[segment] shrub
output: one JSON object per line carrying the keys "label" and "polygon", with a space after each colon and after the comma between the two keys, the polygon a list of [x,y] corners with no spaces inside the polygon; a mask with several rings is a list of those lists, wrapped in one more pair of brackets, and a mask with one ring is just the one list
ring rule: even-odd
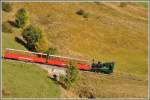
{"label": "shrub", "polygon": [[79,71],[76,65],[77,64],[70,63],[68,67],[67,65],[68,69],[66,71],[67,75],[63,78],[63,82],[61,83],[64,83],[65,86],[68,90],[77,79]]}
{"label": "shrub", "polygon": [[2,32],[8,33],[12,33],[13,30],[11,25],[7,22],[3,22],[2,25]]}
{"label": "shrub", "polygon": [[127,3],[125,2],[121,2],[120,5],[120,7],[126,7],[127,5]]}
{"label": "shrub", "polygon": [[8,12],[12,11],[12,7],[10,3],[3,2],[2,5],[2,10]]}
{"label": "shrub", "polygon": [[15,23],[18,28],[22,28],[26,25],[27,25],[29,17],[28,19],[28,12],[23,8],[22,8],[18,10],[16,14],[16,18]]}
{"label": "shrub", "polygon": [[76,12],[78,15],[83,15],[85,13],[84,10],[81,9]]}
{"label": "shrub", "polygon": [[44,37],[42,38],[37,42],[35,46],[36,50],[36,51],[41,52],[46,52],[44,51],[48,50],[49,47],[48,40]]}
{"label": "shrub", "polygon": [[85,12],[85,11],[81,9],[76,12],[79,16],[80,15],[84,17],[84,18],[88,18],[89,13]]}
{"label": "shrub", "polygon": [[49,54],[53,55],[58,53],[57,49],[55,48],[49,48]]}
{"label": "shrub", "polygon": [[[22,35],[27,44],[28,49],[32,51],[36,51],[36,47],[38,42],[42,40],[39,39],[42,39],[43,35],[42,31],[38,28],[34,27],[31,25],[28,26],[28,27],[23,30]],[[43,43],[41,42],[38,44],[40,45]]]}
{"label": "shrub", "polygon": [[55,48],[50,48],[46,50],[48,51],[44,52],[47,54],[46,59],[46,63],[48,60],[49,55],[53,55],[57,53],[57,49]]}
{"label": "shrub", "polygon": [[102,3],[101,2],[97,1],[93,2],[98,5]]}

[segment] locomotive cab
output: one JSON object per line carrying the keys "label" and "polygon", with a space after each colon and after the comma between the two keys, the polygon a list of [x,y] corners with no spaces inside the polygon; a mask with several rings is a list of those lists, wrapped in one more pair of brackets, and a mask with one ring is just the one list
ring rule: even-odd
{"label": "locomotive cab", "polygon": [[92,66],[92,67],[91,71],[96,72],[101,72],[107,74],[113,73],[114,66],[114,62],[110,62],[102,63],[101,62],[95,63],[93,62],[91,66]]}

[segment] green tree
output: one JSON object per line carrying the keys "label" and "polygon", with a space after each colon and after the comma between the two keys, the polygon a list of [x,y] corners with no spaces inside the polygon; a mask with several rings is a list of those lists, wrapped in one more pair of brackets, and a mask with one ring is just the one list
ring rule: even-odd
{"label": "green tree", "polygon": [[36,51],[36,44],[40,41],[38,40],[42,39],[43,35],[42,31],[38,28],[34,27],[31,25],[28,26],[28,27],[23,30],[22,35],[24,39],[25,41],[26,39],[26,42],[28,49],[32,51]]}
{"label": "green tree", "polygon": [[64,83],[67,89],[69,89],[73,83],[77,80],[79,71],[75,63],[70,63],[67,70],[66,71],[67,74],[64,78]]}
{"label": "green tree", "polygon": [[49,47],[49,43],[46,37],[44,36],[40,39],[39,40],[36,44],[35,47],[37,52],[43,52],[47,51]]}
{"label": "green tree", "polygon": [[46,59],[46,64],[48,62],[49,56],[49,55],[53,55],[57,53],[57,49],[55,48],[49,48],[45,53],[47,54]]}
{"label": "green tree", "polygon": [[26,10],[23,8],[22,8],[18,10],[16,14],[16,16],[15,23],[18,28],[22,28],[26,26],[28,22],[29,19],[27,10]]}
{"label": "green tree", "polygon": [[46,63],[48,63],[48,61],[50,53],[50,49],[48,49],[45,53],[47,54],[46,59]]}
{"label": "green tree", "polygon": [[49,48],[49,54],[53,55],[56,54],[57,54],[57,49],[55,48]]}

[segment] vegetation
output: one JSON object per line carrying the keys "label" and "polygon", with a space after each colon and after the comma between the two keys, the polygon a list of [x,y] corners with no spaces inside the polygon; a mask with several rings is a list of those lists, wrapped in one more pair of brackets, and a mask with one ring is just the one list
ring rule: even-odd
{"label": "vegetation", "polygon": [[84,18],[88,18],[89,14],[90,13],[85,12],[85,11],[81,9],[77,11],[76,14],[83,16]]}
{"label": "vegetation", "polygon": [[50,48],[49,49],[48,48],[49,54],[54,55],[58,53],[58,50],[55,48]]}
{"label": "vegetation", "polygon": [[22,35],[24,39],[25,40],[26,40],[27,45],[28,49],[32,51],[36,51],[36,42],[37,44],[40,40],[41,39],[43,38],[43,34],[41,30],[38,28],[34,27],[31,25],[30,25],[24,29],[22,33]]}
{"label": "vegetation", "polygon": [[29,19],[27,10],[23,8],[22,8],[18,10],[16,14],[16,18],[15,23],[18,28],[22,28],[26,26],[28,22]]}
{"label": "vegetation", "polygon": [[[24,46],[16,42],[15,41],[15,36],[17,35],[13,34],[7,34],[3,33],[2,35],[3,39],[2,37],[2,44],[3,42],[2,49],[4,50],[2,50],[4,53],[5,48],[12,48],[17,49],[26,50],[28,49],[24,48]],[[9,41],[8,42],[8,40],[9,40]]]}
{"label": "vegetation", "polygon": [[[3,97],[6,98],[52,98],[59,97],[60,95],[60,90],[58,86],[51,80],[48,78],[47,77],[47,73],[46,71],[41,69],[38,65],[34,64],[19,62],[11,60],[7,60],[3,59],[2,66],[3,64],[2,72],[3,76],[2,78],[3,92]],[[17,43],[14,39],[15,38],[17,34],[2,34],[2,44],[3,42],[2,48],[4,52],[5,48],[13,48],[21,50],[27,50],[22,45]]]}
{"label": "vegetation", "polygon": [[[45,38],[42,31],[40,31],[42,30],[38,28],[33,26],[34,25],[30,25],[28,26],[23,30],[22,35],[24,39],[25,39],[27,44],[26,45],[27,48],[32,51],[43,52],[47,50],[49,46],[48,43],[47,39]],[[25,27],[28,22],[28,12],[23,8],[22,8],[18,10],[16,16],[16,25],[17,27],[21,27],[21,28]]]}
{"label": "vegetation", "polygon": [[48,51],[49,45],[48,41],[46,37],[44,37],[40,39],[38,40],[40,41],[36,42],[35,47],[36,51],[39,52],[45,52],[47,49]]}
{"label": "vegetation", "polygon": [[57,49],[55,48],[49,48],[44,52],[47,54],[46,58],[46,62],[48,62],[49,55],[53,55],[58,53]]}
{"label": "vegetation", "polygon": [[85,13],[84,10],[81,9],[76,12],[78,15],[83,15]]}
{"label": "vegetation", "polygon": [[61,80],[63,84],[64,84],[66,89],[69,89],[76,80],[77,80],[79,71],[78,70],[77,66],[75,64],[71,63],[70,64],[68,67],[67,65],[68,69],[66,71],[67,75],[61,78],[63,79]]}
{"label": "vegetation", "polygon": [[[148,81],[143,78],[140,78],[139,76],[131,75],[130,75],[126,73],[122,73],[116,72],[111,75],[93,73],[89,72],[80,72],[78,76],[79,76],[77,81],[71,86],[68,93],[73,93],[77,95],[76,98],[80,97],[81,98],[95,98],[99,97],[104,98],[138,98],[136,97],[140,98],[147,97],[148,91],[144,91],[148,88],[147,82]],[[135,91],[136,88],[136,93]],[[139,88],[140,87],[142,88]]]}
{"label": "vegetation", "polygon": [[7,60],[3,60],[3,75],[2,79],[3,77],[2,83],[3,81],[3,97],[6,98],[52,98],[59,97],[60,93],[59,87],[51,80],[47,77],[47,72],[44,70],[43,70],[38,66],[34,64],[23,63],[14,61]]}
{"label": "vegetation", "polygon": [[13,30],[11,25],[9,25],[11,24],[7,22],[3,22],[2,25],[2,32],[8,33],[12,33]]}
{"label": "vegetation", "polygon": [[[31,24],[33,25],[37,25],[44,30],[46,38],[52,47],[56,46],[59,51],[59,55],[67,55],[80,57],[88,59],[93,59],[93,58],[102,62],[110,61],[114,61],[116,63],[114,73],[110,75],[99,74],[95,73],[90,73],[86,72],[79,74],[79,79],[73,84],[69,90],[66,90],[68,95],[72,98],[74,96],[70,95],[70,91],[79,97],[100,97],[98,98],[107,97],[114,97],[137,98],[141,97],[147,98],[147,94],[148,82],[147,78],[148,70],[148,35],[148,8],[146,5],[149,3],[144,3],[144,4],[140,2],[134,5],[136,3],[129,3],[123,10],[118,4],[112,3],[101,2],[100,6],[94,3],[64,3],[63,5],[55,3],[13,3],[14,10],[9,14],[6,12],[2,12],[3,17],[3,21],[13,20],[12,16],[16,11],[22,7],[24,7],[29,10],[31,14],[30,17],[32,21]],[[7,47],[19,49],[25,49],[20,44],[7,40],[14,40],[14,36],[20,36],[21,31],[17,27],[12,34],[3,34],[3,38],[5,39],[3,43],[3,47]],[[74,13],[81,8],[90,13],[89,19],[88,21],[82,20],[83,18]],[[46,17],[49,14],[53,16]]]}
{"label": "vegetation", "polygon": [[12,11],[12,7],[10,3],[4,2],[2,2],[2,10],[8,12]]}

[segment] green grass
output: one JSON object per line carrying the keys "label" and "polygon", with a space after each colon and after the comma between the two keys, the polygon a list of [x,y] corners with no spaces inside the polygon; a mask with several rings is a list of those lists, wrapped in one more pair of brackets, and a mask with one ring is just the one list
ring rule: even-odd
{"label": "green grass", "polygon": [[15,49],[26,50],[26,48],[24,48],[24,46],[20,44],[15,41],[15,36],[17,35],[6,33],[2,33],[2,38],[3,36],[2,43],[3,43],[2,46],[4,52],[5,48],[10,48]]}
{"label": "green grass", "polygon": [[3,60],[3,80],[3,97],[6,98],[53,98],[57,97],[58,98],[60,93],[59,88],[52,80],[47,77],[47,72],[43,70],[41,70],[38,66],[34,64],[30,64],[13,61],[5,60]]}
{"label": "green grass", "polygon": [[[23,63],[14,61],[7,60],[3,59],[2,66],[2,78],[3,96],[5,98],[55,98],[60,96],[60,91],[59,86],[50,79],[47,76],[47,72],[41,69],[38,65],[32,64]],[[19,36],[15,34],[2,33],[2,38],[3,36],[2,40],[3,44],[2,43],[3,51],[3,55],[4,53],[5,48],[11,48],[23,50],[27,50],[23,46],[15,41],[15,36]]]}

